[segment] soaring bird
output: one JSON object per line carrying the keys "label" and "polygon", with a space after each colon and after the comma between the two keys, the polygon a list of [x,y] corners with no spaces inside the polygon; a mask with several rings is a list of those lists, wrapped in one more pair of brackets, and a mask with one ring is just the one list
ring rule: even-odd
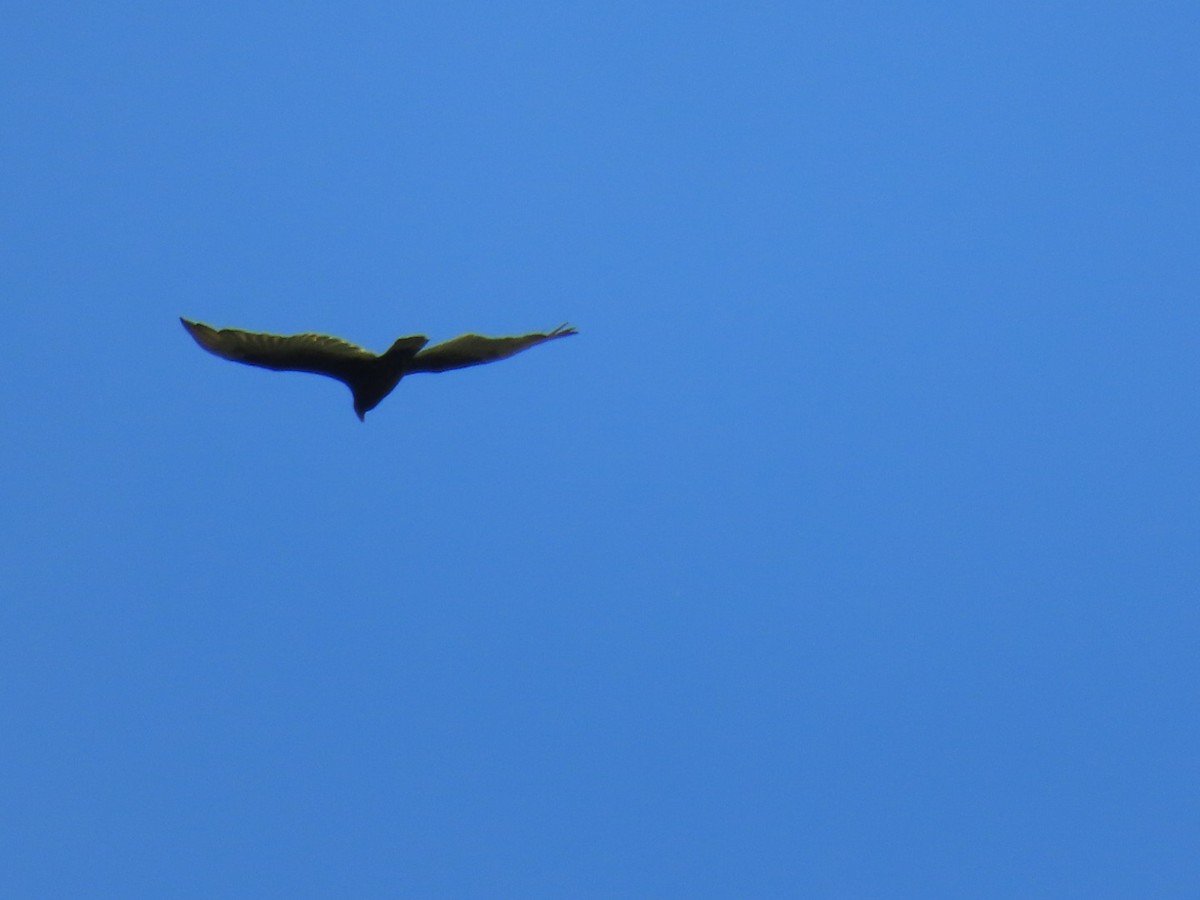
{"label": "soaring bird", "polygon": [[378,355],[338,338],[310,333],[285,336],[228,329],[215,329],[207,325],[181,318],[182,325],[201,347],[225,359],[275,370],[308,372],[332,377],[346,384],[352,392],[354,410],[360,421],[391,392],[406,374],[422,372],[441,372],[500,360],[547,341],[576,334],[576,329],[564,324],[549,332],[497,338],[467,334],[427,348],[428,338],[418,335],[398,338],[385,353]]}

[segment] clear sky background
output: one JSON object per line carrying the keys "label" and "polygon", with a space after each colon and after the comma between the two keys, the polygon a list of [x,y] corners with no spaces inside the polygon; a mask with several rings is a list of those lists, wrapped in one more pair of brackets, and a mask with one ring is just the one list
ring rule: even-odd
{"label": "clear sky background", "polygon": [[[165,896],[1200,897],[1200,417],[1199,7],[1194,3],[483,3],[15,3],[6,5],[1,43],[0,278],[4,347],[0,586],[0,893],[8,897]],[[332,333],[380,351],[399,335],[516,334],[571,321],[581,334],[489,367],[407,380],[360,425],[336,381],[234,366],[202,352],[178,325],[180,314],[222,327]]]}

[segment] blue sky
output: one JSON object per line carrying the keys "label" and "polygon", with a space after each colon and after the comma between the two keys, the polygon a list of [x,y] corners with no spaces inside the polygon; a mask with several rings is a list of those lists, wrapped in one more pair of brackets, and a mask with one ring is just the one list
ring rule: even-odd
{"label": "blue sky", "polygon": [[[9,896],[428,896],[1195,897],[1200,886],[1197,390],[1200,173],[1196,166],[1199,9],[1193,4],[400,3],[40,4],[10,7],[1,37],[0,278],[7,328],[0,624],[0,891]],[[408,379],[360,425],[337,382],[233,366],[198,350],[177,316],[255,330],[328,332],[381,351],[401,334],[520,333],[571,321],[581,334],[490,367]]]}

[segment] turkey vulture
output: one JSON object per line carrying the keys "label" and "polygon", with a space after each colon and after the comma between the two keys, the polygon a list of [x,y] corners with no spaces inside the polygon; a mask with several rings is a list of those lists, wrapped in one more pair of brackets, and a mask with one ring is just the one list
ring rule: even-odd
{"label": "turkey vulture", "polygon": [[228,329],[217,330],[200,323],[181,318],[180,322],[201,347],[222,358],[275,370],[309,372],[328,376],[344,382],[352,391],[354,409],[360,420],[389,394],[404,376],[416,372],[441,372],[500,360],[547,341],[576,334],[576,329],[563,324],[549,332],[496,338],[467,334],[425,349],[428,339],[421,335],[398,338],[384,354],[378,355],[338,338],[309,333],[285,336]]}

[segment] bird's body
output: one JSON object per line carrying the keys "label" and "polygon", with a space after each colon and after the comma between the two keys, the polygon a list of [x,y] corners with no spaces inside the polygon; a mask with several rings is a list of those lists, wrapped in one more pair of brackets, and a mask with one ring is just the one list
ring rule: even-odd
{"label": "bird's body", "polygon": [[342,381],[352,391],[355,411],[361,420],[391,392],[405,375],[417,372],[439,372],[486,363],[506,358],[543,342],[578,333],[564,324],[549,332],[497,338],[468,334],[425,349],[428,339],[420,335],[400,338],[385,353],[378,355],[337,338],[309,333],[285,336],[228,329],[217,330],[200,323],[181,318],[182,324],[201,347],[222,358],[279,371],[298,371],[324,375]]}

